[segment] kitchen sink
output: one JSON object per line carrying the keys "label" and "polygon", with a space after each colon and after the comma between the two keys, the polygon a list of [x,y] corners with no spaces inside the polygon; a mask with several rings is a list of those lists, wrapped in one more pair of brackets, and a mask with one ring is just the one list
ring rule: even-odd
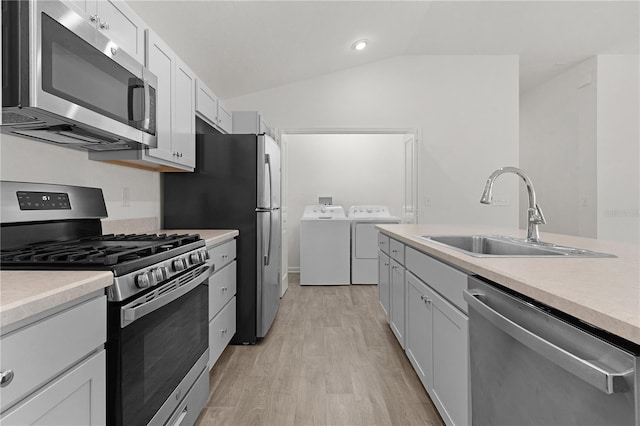
{"label": "kitchen sink", "polygon": [[541,242],[531,242],[521,239],[497,235],[450,235],[446,236],[418,236],[421,238],[441,244],[475,257],[617,257],[614,255],[576,248]]}

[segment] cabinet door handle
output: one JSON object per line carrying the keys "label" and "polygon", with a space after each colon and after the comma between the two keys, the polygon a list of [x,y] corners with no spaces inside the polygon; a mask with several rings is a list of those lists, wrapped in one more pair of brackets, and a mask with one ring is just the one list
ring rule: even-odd
{"label": "cabinet door handle", "polygon": [[101,29],[105,30],[109,30],[109,23],[105,21],[100,21],[102,20],[98,19],[99,25]]}
{"label": "cabinet door handle", "polygon": [[390,263],[386,262],[385,261],[384,266],[389,266],[389,264]]}
{"label": "cabinet door handle", "polygon": [[93,23],[97,22],[99,18],[97,14],[92,14],[90,17],[90,21]]}
{"label": "cabinet door handle", "polygon": [[221,333],[223,334],[227,333],[228,329],[227,331],[227,328],[223,328],[225,329],[221,329]]}
{"label": "cabinet door handle", "polygon": [[222,259],[227,259],[228,257],[228,255],[226,254],[222,254]]}
{"label": "cabinet door handle", "polygon": [[14,372],[10,369],[8,369],[8,370],[0,372],[0,387],[5,387],[9,385],[13,379],[14,377]]}
{"label": "cabinet door handle", "polygon": [[221,291],[223,291],[223,292],[228,290],[229,289],[225,286],[223,286],[222,288],[221,286]]}

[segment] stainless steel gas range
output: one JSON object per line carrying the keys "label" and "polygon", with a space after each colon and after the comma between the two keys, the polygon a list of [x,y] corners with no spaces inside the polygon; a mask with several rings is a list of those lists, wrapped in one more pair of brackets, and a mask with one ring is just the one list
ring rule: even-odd
{"label": "stainless steel gas range", "polygon": [[193,424],[208,398],[208,278],[210,273],[204,241],[197,235],[136,234],[128,235],[102,235],[101,218],[108,217],[102,191],[96,188],[2,181],[0,185],[2,232],[0,259],[2,269],[31,270],[105,270],[113,272],[114,282],[107,290],[107,423],[114,425],[136,425]]}

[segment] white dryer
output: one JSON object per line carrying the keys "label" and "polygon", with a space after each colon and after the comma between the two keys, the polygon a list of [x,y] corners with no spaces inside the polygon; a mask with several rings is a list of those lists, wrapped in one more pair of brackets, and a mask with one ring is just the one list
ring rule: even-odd
{"label": "white dryer", "polygon": [[346,217],[344,207],[331,205],[312,205],[306,206],[300,221],[300,285],[350,285],[350,220]]}
{"label": "white dryer", "polygon": [[351,221],[351,284],[378,284],[378,230],[375,228],[376,224],[386,224],[401,223],[400,217],[391,216],[387,207],[380,205],[361,205],[357,206],[352,206],[349,210],[349,218]]}

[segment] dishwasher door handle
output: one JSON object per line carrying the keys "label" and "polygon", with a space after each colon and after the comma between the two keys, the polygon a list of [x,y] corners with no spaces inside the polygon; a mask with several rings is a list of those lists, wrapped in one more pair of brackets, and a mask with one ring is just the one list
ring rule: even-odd
{"label": "dishwasher door handle", "polygon": [[633,374],[633,369],[621,373],[609,371],[602,367],[579,357],[533,333],[495,310],[481,300],[486,294],[479,290],[463,290],[463,296],[468,305],[498,328],[529,348],[565,370],[607,394],[629,391],[625,378]]}

